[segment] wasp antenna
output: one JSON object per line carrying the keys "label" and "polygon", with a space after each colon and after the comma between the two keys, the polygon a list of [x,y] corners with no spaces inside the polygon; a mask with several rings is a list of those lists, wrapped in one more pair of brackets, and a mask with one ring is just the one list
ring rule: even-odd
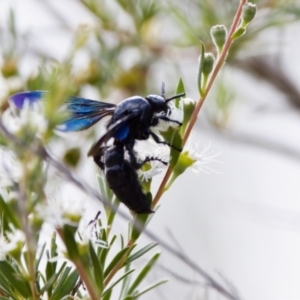
{"label": "wasp antenna", "polygon": [[161,93],[162,97],[165,98],[165,84],[162,80]]}
{"label": "wasp antenna", "polygon": [[175,95],[165,100],[166,103],[174,99],[181,98],[179,97],[184,97],[185,95],[185,93],[182,93]]}

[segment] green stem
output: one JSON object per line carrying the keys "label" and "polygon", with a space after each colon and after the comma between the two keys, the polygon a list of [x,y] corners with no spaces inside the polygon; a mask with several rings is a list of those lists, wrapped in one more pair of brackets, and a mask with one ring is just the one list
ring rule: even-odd
{"label": "green stem", "polygon": [[[88,292],[91,299],[94,300],[99,300],[99,296],[94,288],[94,285],[90,278],[90,276],[86,271],[85,267],[82,264],[81,260],[79,259],[74,259],[72,260],[71,260],[74,264],[82,282],[83,282]],[[56,229],[61,238],[63,239],[64,235],[61,229],[59,228]]]}
{"label": "green stem", "polygon": [[243,5],[248,1],[246,0],[240,0],[240,2],[236,13],[231,27],[227,38],[223,47],[222,51],[218,57],[215,65],[210,77],[203,95],[199,100],[192,115],[183,139],[183,144],[185,144],[197,120],[198,115],[201,108],[220,70],[224,64],[230,47],[232,43],[232,35],[236,30],[237,29],[242,12],[242,9]]}
{"label": "green stem", "polygon": [[[26,206],[28,199],[26,193],[26,179],[28,175],[28,171],[25,162],[23,168],[23,173],[24,175],[22,179],[19,184],[20,198],[19,196],[18,206],[21,217],[23,230],[25,235],[27,250],[26,257],[27,255],[27,265],[29,276],[29,282],[33,300],[37,300],[38,298],[35,282],[36,278],[35,277],[36,274],[35,269],[35,247],[32,241],[33,238],[31,228],[28,221],[28,214]],[[28,161],[25,158],[24,161]]]}
{"label": "green stem", "polygon": [[165,190],[165,186],[167,185],[169,178],[171,175],[173,171],[172,167],[170,166],[169,166],[164,177],[162,182],[152,202],[152,208],[155,208],[157,205],[161,197]]}
{"label": "green stem", "polygon": [[[129,248],[128,251],[126,251],[119,261],[114,267],[106,278],[104,282],[104,283],[105,288],[117,272],[121,269],[129,254],[131,249]],[[136,242],[133,240],[129,240],[127,244],[127,247],[130,247]]]}
{"label": "green stem", "polygon": [[95,291],[93,283],[92,283],[88,274],[85,270],[85,269],[80,260],[74,260],[72,261],[76,267],[76,269],[78,272],[80,276],[81,281],[83,282],[88,292],[91,299],[94,300],[99,300],[99,296],[98,296],[96,291]]}

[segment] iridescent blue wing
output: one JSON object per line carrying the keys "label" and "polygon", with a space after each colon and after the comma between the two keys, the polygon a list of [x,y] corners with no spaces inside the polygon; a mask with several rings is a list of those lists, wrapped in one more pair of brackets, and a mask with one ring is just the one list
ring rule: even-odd
{"label": "iridescent blue wing", "polygon": [[111,115],[115,112],[116,105],[114,104],[92,100],[73,96],[68,99],[66,103],[66,111],[71,115],[58,129],[62,131],[78,131],[82,130],[87,129],[93,125],[105,116]]}
{"label": "iridescent blue wing", "polygon": [[[78,131],[82,130],[87,129],[104,117],[113,114],[115,109],[116,105],[104,102],[97,101],[73,96],[72,96],[67,99],[65,106],[65,110],[70,114],[69,118],[56,128],[61,131]],[[34,91],[32,92],[23,92],[15,94],[9,97],[9,101],[15,105],[18,109],[22,109],[26,100],[31,104],[41,100],[47,92],[45,91]]]}
{"label": "iridescent blue wing", "polygon": [[27,100],[29,104],[32,104],[38,101],[40,101],[47,92],[45,91],[25,91],[27,92],[22,92],[11,95],[8,99],[10,103],[13,103],[18,109],[22,109],[24,105],[24,104]]}

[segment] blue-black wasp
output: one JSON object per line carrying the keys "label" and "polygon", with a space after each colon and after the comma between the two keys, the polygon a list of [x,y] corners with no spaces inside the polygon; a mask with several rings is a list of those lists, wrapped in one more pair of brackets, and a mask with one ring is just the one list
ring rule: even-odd
{"label": "blue-black wasp", "polygon": [[[111,175],[106,175],[112,189],[117,196],[121,197],[120,201],[125,203],[128,207],[138,213],[143,211],[146,212],[147,208],[139,209],[134,209],[135,205],[125,198],[125,192],[121,191],[121,188],[127,190],[131,196],[138,198],[134,200],[137,206],[139,202],[144,202],[145,198],[137,179],[136,170],[138,165],[133,148],[136,140],[147,140],[150,136],[158,143],[166,144],[180,151],[181,149],[176,148],[165,141],[160,139],[150,128],[157,125],[160,120],[181,124],[180,122],[169,117],[170,108],[168,104],[171,100],[185,96],[185,93],[178,94],[166,99],[164,84],[162,84],[161,95],[149,95],[145,97],[138,96],[134,96],[121,101],[118,105],[74,96],[69,97],[66,102],[66,110],[70,116],[58,129],[62,131],[80,131],[89,128],[106,116],[111,116],[106,127],[107,131],[91,148],[88,155],[93,157],[96,163],[101,167],[101,165],[97,162],[99,158],[104,157],[104,166],[109,172],[113,172],[105,158],[111,156],[115,168],[118,180],[126,173],[131,174],[131,179],[127,179],[128,187],[126,184],[118,190],[118,184],[114,185],[109,176]],[[14,94],[8,98],[17,108],[22,109],[26,100],[31,104],[42,99],[47,92],[43,91],[31,91]],[[115,147],[109,148],[102,146],[113,138]],[[126,148],[130,157],[129,161],[125,159],[124,154]],[[148,213],[152,212],[148,204]],[[132,189],[130,194],[130,185]],[[107,155],[104,154],[108,151]]]}
{"label": "blue-black wasp", "polygon": [[[107,125],[107,131],[90,150],[88,155],[92,156],[96,155],[101,146],[106,143],[112,137],[115,141],[120,142],[126,147],[132,160],[134,158],[133,147],[136,140],[147,140],[150,136],[158,143],[166,144],[172,147],[174,147],[161,139],[150,129],[159,123],[159,120],[174,122],[181,125],[179,121],[170,119],[168,115],[170,111],[168,104],[171,100],[185,96],[184,92],[168,98],[165,97],[165,93],[164,84],[162,84],[162,95],[149,95],[145,97],[135,96],[128,98],[122,101],[117,105],[105,102],[97,101],[79,97],[71,96],[66,102],[66,110],[70,116],[58,129],[62,131],[81,131],[89,128],[106,116],[112,116]],[[47,92],[43,91],[31,91],[27,92],[20,92],[9,97],[9,99],[17,108],[22,109],[26,99],[29,103],[33,103],[42,99]]]}

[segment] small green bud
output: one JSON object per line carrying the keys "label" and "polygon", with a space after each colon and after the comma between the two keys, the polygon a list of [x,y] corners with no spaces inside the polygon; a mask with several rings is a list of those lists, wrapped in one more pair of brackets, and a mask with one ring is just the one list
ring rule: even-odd
{"label": "small green bud", "polygon": [[174,167],[172,175],[170,179],[165,188],[165,191],[169,189],[170,187],[174,182],[177,178],[179,176],[183,173],[184,173],[186,169],[193,165],[196,161],[196,160],[191,157],[189,151],[182,151],[180,155],[175,166]]}
{"label": "small green bud", "polygon": [[196,101],[194,99],[188,98],[184,98],[183,101],[184,117],[183,123],[184,123],[189,121],[192,114],[196,105]]}
{"label": "small green bud", "polygon": [[252,2],[248,2],[243,6],[242,15],[242,22],[241,27],[245,28],[254,18],[256,14],[257,8],[256,4],[250,3]]}
{"label": "small green bud", "polygon": [[240,24],[235,32],[232,34],[231,39],[232,40],[236,39],[244,35],[246,31],[246,28],[250,22],[254,19],[256,12],[257,8],[256,4],[250,3],[252,2],[247,2],[243,7],[242,14],[240,22]]}
{"label": "small green bud", "polygon": [[77,243],[78,251],[81,257],[86,256],[88,255],[89,249],[89,240],[85,239],[78,242]]}
{"label": "small green bud", "polygon": [[80,221],[82,216],[81,215],[81,214],[75,212],[69,211],[71,212],[65,212],[63,215],[64,218],[69,221],[75,225],[74,228],[76,225],[74,224],[79,224],[79,220]]}
{"label": "small green bud", "polygon": [[222,50],[226,40],[227,36],[227,30],[225,26],[223,25],[216,25],[212,27],[210,32],[212,40],[217,49],[217,51],[219,54]]}
{"label": "small green bud", "polygon": [[190,98],[184,98],[183,101],[183,108],[184,116],[181,128],[180,129],[182,133],[183,135],[184,133],[186,128],[190,120],[192,114],[196,105],[196,101]]}
{"label": "small green bud", "polygon": [[25,242],[25,236],[23,232],[19,230],[13,230],[15,231],[8,234],[10,238],[10,251],[7,253],[17,261],[20,262],[21,260],[21,256],[22,252]]}
{"label": "small green bud", "polygon": [[80,149],[78,147],[74,147],[67,150],[64,155],[63,160],[68,166],[72,167],[76,167],[78,165],[81,155]]}
{"label": "small green bud", "polygon": [[18,68],[17,61],[13,58],[9,58],[11,59],[6,59],[3,63],[2,67],[1,68],[1,72],[4,78],[8,78],[18,74]]}
{"label": "small green bud", "polygon": [[215,58],[213,54],[209,52],[210,53],[205,53],[201,55],[200,60],[198,78],[198,86],[201,97],[205,93],[206,87],[208,80],[210,74],[213,69],[215,60]]}
{"label": "small green bud", "polygon": [[208,76],[211,72],[213,68],[215,60],[213,53],[209,52],[204,54],[204,59],[202,68],[202,72],[204,76]]}
{"label": "small green bud", "polygon": [[180,155],[177,163],[173,171],[174,171],[175,174],[177,174],[177,176],[181,175],[184,171],[196,162],[196,160],[191,157],[188,151],[185,151],[180,154]]}
{"label": "small green bud", "polygon": [[39,230],[42,226],[44,222],[44,220],[40,215],[39,213],[35,212],[29,216],[28,219],[29,219],[32,226],[37,230]]}

